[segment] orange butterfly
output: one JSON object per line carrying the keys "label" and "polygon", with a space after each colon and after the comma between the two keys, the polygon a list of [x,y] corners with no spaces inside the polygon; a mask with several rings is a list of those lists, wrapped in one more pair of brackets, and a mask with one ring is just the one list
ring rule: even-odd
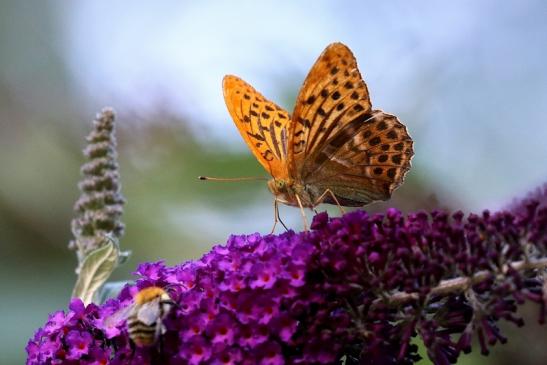
{"label": "orange butterfly", "polygon": [[278,218],[277,202],[300,207],[302,212],[304,207],[312,208],[321,203],[336,204],[340,206],[362,206],[377,200],[387,200],[395,189],[401,185],[408,170],[413,153],[413,142],[406,129],[396,116],[372,109],[367,87],[357,67],[356,60],[349,48],[341,43],[333,43],[326,48],[312,67],[298,95],[293,115],[267,99],[239,77],[229,75],[225,76],[223,82],[224,97],[228,110],[243,138],[257,159],[273,178],[268,181],[268,187],[275,197],[276,223]]}

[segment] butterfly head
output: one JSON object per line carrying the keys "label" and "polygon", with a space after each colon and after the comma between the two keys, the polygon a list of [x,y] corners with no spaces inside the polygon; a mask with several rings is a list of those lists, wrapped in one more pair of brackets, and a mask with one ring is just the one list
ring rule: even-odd
{"label": "butterfly head", "polygon": [[305,206],[311,206],[312,198],[303,186],[290,179],[286,180],[280,179],[272,179],[268,181],[268,186],[269,190],[273,193],[276,198],[276,200],[282,203],[294,206],[298,206],[298,201],[296,197],[297,195],[301,198],[301,203]]}
{"label": "butterfly head", "polygon": [[291,185],[289,181],[281,179],[270,179],[268,182],[268,188],[274,195],[278,201],[285,203],[291,200],[292,193]]}
{"label": "butterfly head", "polygon": [[282,179],[270,179],[268,182],[268,187],[271,192],[275,195],[287,193],[288,189],[288,185],[286,181]]}

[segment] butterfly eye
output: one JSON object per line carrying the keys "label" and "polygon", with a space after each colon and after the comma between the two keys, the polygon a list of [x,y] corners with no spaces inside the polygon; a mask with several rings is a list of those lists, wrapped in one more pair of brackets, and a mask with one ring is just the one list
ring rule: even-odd
{"label": "butterfly eye", "polygon": [[282,180],[276,180],[276,185],[278,190],[285,190],[285,182]]}

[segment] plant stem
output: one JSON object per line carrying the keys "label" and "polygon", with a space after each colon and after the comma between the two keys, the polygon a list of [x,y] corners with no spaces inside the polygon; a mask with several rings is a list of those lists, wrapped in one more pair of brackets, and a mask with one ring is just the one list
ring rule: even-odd
{"label": "plant stem", "polygon": [[[484,270],[476,273],[470,277],[459,277],[440,281],[439,285],[431,289],[429,295],[441,296],[457,292],[462,292],[474,285],[486,280],[492,276],[492,271]],[[509,264],[513,270],[521,271],[535,269],[547,269],[547,258],[540,258],[542,259],[516,261],[503,266],[502,273],[505,274],[509,269]],[[418,293],[397,292],[387,297],[387,301],[391,305],[396,306],[410,301],[417,300],[420,298]],[[386,299],[382,298],[375,301],[373,305],[386,301]]]}

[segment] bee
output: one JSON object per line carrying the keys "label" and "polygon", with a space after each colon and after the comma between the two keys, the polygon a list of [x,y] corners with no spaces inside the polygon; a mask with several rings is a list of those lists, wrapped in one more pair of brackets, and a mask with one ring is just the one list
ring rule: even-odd
{"label": "bee", "polygon": [[168,314],[175,303],[165,289],[156,286],[152,286],[140,290],[135,296],[131,305],[121,309],[113,314],[104,321],[107,323],[114,324],[125,319],[129,336],[132,342],[138,347],[144,347],[154,345],[165,331],[163,320]]}

